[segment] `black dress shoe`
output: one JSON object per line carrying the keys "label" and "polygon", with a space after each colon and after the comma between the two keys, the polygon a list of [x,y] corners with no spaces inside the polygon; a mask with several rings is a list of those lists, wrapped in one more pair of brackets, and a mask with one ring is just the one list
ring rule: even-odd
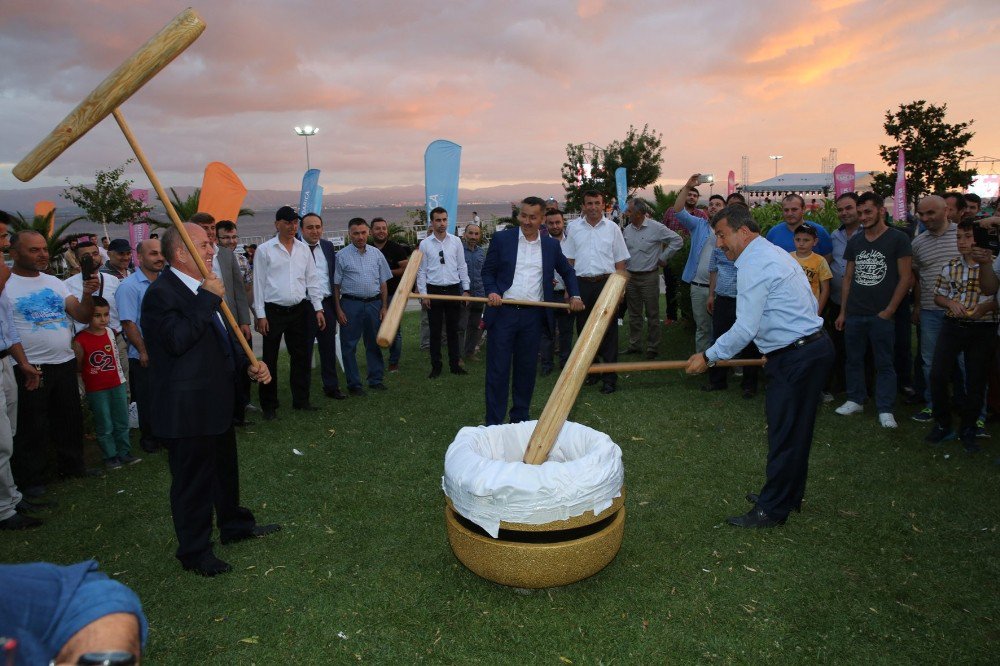
{"label": "black dress shoe", "polygon": [[15,507],[15,511],[28,513],[51,509],[57,506],[57,502],[53,501],[46,501],[37,499],[31,500],[23,497]]}
{"label": "black dress shoe", "polygon": [[434,379],[440,376],[442,371],[440,367],[432,367],[432,369],[428,376],[429,379]]}
{"label": "black dress shoe", "polygon": [[590,386],[594,385],[598,382],[600,378],[595,374],[591,374],[587,376],[587,377],[584,383],[585,386]]}
{"label": "black dress shoe", "polygon": [[18,530],[34,528],[42,525],[44,523],[40,519],[15,512],[14,515],[4,520],[0,520],[0,530]]}
{"label": "black dress shoe", "polygon": [[387,391],[388,389],[382,382],[377,384],[369,385],[369,390],[380,391]]}
{"label": "black dress shoe", "polygon": [[311,412],[318,411],[318,408],[310,404],[304,404],[306,405],[293,406],[293,410]]}
{"label": "black dress shoe", "polygon": [[776,519],[772,518],[761,508],[755,507],[746,514],[727,518],[726,522],[731,525],[744,528],[768,528],[785,524],[785,519]]}
{"label": "black dress shoe", "polygon": [[[757,493],[749,492],[745,495],[745,499],[750,503],[756,505],[759,501],[759,494]],[[797,506],[792,508],[792,510],[798,513],[801,513],[801,503]]]}
{"label": "black dress shoe", "polygon": [[468,373],[465,369],[459,366],[458,366],[451,368],[451,373],[455,375],[467,375]]}
{"label": "black dress shoe", "polygon": [[338,388],[334,388],[332,389],[324,389],[324,395],[330,398],[338,400],[343,400],[348,397]]}
{"label": "black dress shoe", "polygon": [[266,408],[262,410],[262,412],[264,421],[271,421],[276,420],[277,416],[276,414],[276,410]]}
{"label": "black dress shoe", "polygon": [[600,390],[600,393],[605,395],[614,393],[616,390],[616,386],[609,384],[604,384]]}
{"label": "black dress shoe", "polygon": [[727,390],[727,386],[719,386],[708,384],[701,387],[701,391],[705,392],[709,392],[722,391]]}
{"label": "black dress shoe", "polygon": [[231,565],[213,555],[208,555],[196,564],[190,565],[187,564],[183,565],[185,570],[192,571],[202,576],[211,577],[230,572],[232,569]]}
{"label": "black dress shoe", "polygon": [[356,397],[362,397],[366,396],[366,392],[360,387],[354,387],[348,389],[349,395]]}
{"label": "black dress shoe", "polygon": [[223,545],[235,543],[249,539],[263,537],[278,531],[282,528],[279,524],[268,524],[266,525],[255,525],[249,532],[233,537],[221,537],[220,540]]}

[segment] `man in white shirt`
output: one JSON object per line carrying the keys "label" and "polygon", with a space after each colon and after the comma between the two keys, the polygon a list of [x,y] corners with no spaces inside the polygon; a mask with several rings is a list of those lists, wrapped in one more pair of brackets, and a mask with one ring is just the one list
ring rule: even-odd
{"label": "man in white shirt", "polygon": [[[623,271],[630,256],[621,229],[604,215],[603,194],[592,189],[584,194],[583,216],[570,222],[562,248],[566,256],[574,267],[585,309],[577,314],[577,332],[581,332],[607,280],[613,272]],[[618,327],[612,324],[608,329],[600,345],[597,356],[605,363],[616,363],[618,358]],[[601,375],[602,393],[609,394],[616,391],[617,374],[612,372]],[[589,375],[585,383],[590,386],[598,381],[598,375]]]}
{"label": "man in white shirt", "polygon": [[310,362],[304,318],[310,306],[314,312],[319,330],[326,327],[321,295],[322,291],[321,277],[316,269],[308,246],[296,238],[300,216],[290,207],[286,206],[277,210],[275,223],[277,235],[259,246],[254,257],[254,308],[257,316],[256,330],[263,335],[263,360],[267,365],[274,381],[259,386],[260,406],[265,420],[276,419],[278,370],[277,361],[282,335],[290,358],[290,385],[294,409],[308,411],[317,409],[309,403]]}
{"label": "man in white shirt", "polygon": [[50,263],[46,240],[36,231],[21,231],[11,238],[11,255],[15,265],[4,291],[12,306],[14,324],[29,362],[42,371],[42,381],[38,388],[27,391],[24,373],[15,372],[18,385],[18,425],[11,462],[14,476],[23,493],[29,497],[44,493],[44,484],[50,476],[48,466],[50,446],[56,450],[57,474],[64,477],[84,476],[82,411],[77,380],[76,358],[71,346],[73,333],[70,317],[79,321],[89,321],[93,310],[92,293],[98,289],[97,277],[91,277],[83,282],[83,294],[79,299],[72,295],[62,281],[44,272]]}
{"label": "man in white shirt", "polygon": [[[469,296],[470,281],[465,260],[464,246],[458,237],[448,233],[448,213],[443,207],[437,207],[431,211],[431,224],[433,233],[420,242],[419,250],[424,254],[417,276],[418,293],[425,295],[431,294],[460,295]],[[421,299],[422,306],[428,310],[430,333],[431,379],[440,376],[442,368],[441,353],[441,331],[443,323],[446,329],[450,369],[453,374],[463,375],[468,373],[461,367],[458,329],[462,308],[461,301],[432,301],[428,299]]]}

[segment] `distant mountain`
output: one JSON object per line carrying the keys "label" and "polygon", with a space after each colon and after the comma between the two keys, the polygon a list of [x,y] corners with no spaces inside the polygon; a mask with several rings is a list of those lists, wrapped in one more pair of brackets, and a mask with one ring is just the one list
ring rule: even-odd
{"label": "distant mountain", "polygon": [[[424,187],[420,185],[405,186],[374,188],[359,188],[344,193],[324,195],[323,202],[325,207],[348,206],[422,205],[424,196]],[[557,183],[523,183],[482,188],[459,188],[460,203],[505,203],[518,200],[530,195],[562,199],[564,193],[561,185]],[[13,213],[19,211],[26,215],[31,213],[37,201],[55,201],[60,217],[80,213],[61,196],[65,187],[42,187],[35,188],[0,190],[0,209]],[[250,190],[243,206],[256,210],[274,210],[284,205],[298,206],[299,192],[294,190]],[[181,199],[191,194],[196,187],[190,186],[176,186],[175,190]]]}

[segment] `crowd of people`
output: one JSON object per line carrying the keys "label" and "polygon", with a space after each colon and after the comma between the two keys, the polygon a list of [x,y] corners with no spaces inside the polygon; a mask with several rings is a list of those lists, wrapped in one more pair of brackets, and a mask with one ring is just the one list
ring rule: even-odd
{"label": "crowd of people", "polygon": [[[694,175],[660,222],[640,198],[628,202],[619,225],[609,218],[600,192],[585,193],[580,217],[569,221],[554,200],[529,198],[521,202],[517,226],[494,234],[485,250],[483,227],[472,221],[457,235],[450,232],[447,210],[433,209],[415,285],[424,312],[421,345],[428,353],[430,380],[442,375],[444,342],[451,374],[466,374],[487,335],[485,424],[526,420],[536,377],[561,368],[610,274],[623,271],[630,277],[621,313],[628,325],[623,353],[658,357],[662,328],[678,319],[674,279],[689,284],[696,353],[704,353],[737,323],[738,271],[709,222],[724,209],[747,204],[740,194],[712,195],[703,210]],[[987,437],[987,387],[995,382],[998,218],[980,215],[979,197],[954,193],[924,197],[906,225],[890,224],[882,201],[872,193],[845,193],[835,200],[840,227],[830,232],[806,217],[804,198],[791,193],[781,201],[784,221],[767,232],[766,241],[790,254],[808,280],[816,311],[834,344],[835,358],[819,397],[826,403],[845,393],[836,415],[862,414],[870,392],[880,426],[895,429],[897,402],[915,405],[912,418],[928,425],[927,441],[937,445],[956,438],[973,454]],[[130,403],[143,456],[178,448],[166,425],[153,423],[163,396],[143,322],[148,291],[167,271],[180,272],[187,249],[175,239],[171,248],[179,257],[173,262],[156,236],[133,248],[121,238],[100,246],[90,234],[72,238],[64,258],[70,274],[64,281],[50,275],[46,241],[39,233],[23,231],[8,237],[5,217],[0,220],[0,244],[10,252],[13,269],[0,264],[0,368],[6,410],[0,411],[0,530],[41,526],[38,513],[47,507],[46,484],[53,478],[104,474],[84,464],[84,397],[106,471],[140,463],[129,437]],[[188,223],[206,246],[204,260],[238,326],[226,331],[234,358],[256,330],[263,339],[263,362],[235,374],[230,428],[247,426],[253,380],[265,366],[269,381],[259,383],[257,395],[263,420],[279,419],[277,358],[282,340],[288,352],[292,410],[316,411],[310,395],[313,348],[318,348],[323,395],[334,400],[365,397],[367,391],[388,391],[387,378],[401,366],[402,333],[396,335],[385,359],[374,338],[411,256],[411,248],[392,239],[385,219],[349,221],[349,245],[339,250],[323,237],[323,217],[283,207],[276,212],[274,238],[240,252],[237,225],[199,212]],[[618,326],[611,326],[599,347],[596,360],[614,364],[619,356]],[[752,399],[761,387],[759,368],[750,365],[739,372],[742,397]],[[727,391],[731,368],[709,366],[704,391]],[[502,306],[510,299],[566,303],[558,310]],[[618,390],[616,373],[588,376],[606,395]],[[690,250],[679,277],[670,273],[670,260],[686,243]],[[196,568],[208,555],[202,542],[195,556],[178,553],[183,563]],[[751,360],[763,356],[752,338],[734,357]],[[437,300],[435,295],[479,297],[487,302]],[[356,352],[364,342],[367,375],[362,378]],[[661,319],[661,273],[666,291],[666,317]],[[223,466],[235,475],[235,451]]]}

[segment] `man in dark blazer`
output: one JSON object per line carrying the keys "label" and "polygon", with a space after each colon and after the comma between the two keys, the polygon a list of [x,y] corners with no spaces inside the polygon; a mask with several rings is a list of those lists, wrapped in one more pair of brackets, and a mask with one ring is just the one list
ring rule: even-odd
{"label": "man in dark blazer", "polygon": [[[248,372],[252,380],[268,383],[271,377],[266,365],[259,362],[250,367],[234,343],[217,309],[224,294],[223,282],[213,272],[203,282],[194,259],[183,245],[179,232],[171,227],[162,238],[163,255],[169,264],[147,291],[142,304],[141,318],[149,361],[149,403],[156,406],[151,417],[152,434],[167,448],[172,479],[170,493],[171,510],[179,545],[176,555],[185,568],[209,577],[230,571],[230,565],[216,557],[211,547],[213,505],[223,545],[279,530],[279,525],[257,525],[251,511],[239,506],[238,462],[232,416],[237,393],[237,373]],[[212,265],[213,249],[205,233],[198,225],[184,225],[207,267]]]}
{"label": "man in dark blazer", "polygon": [[[225,291],[224,300],[239,324],[239,332],[232,335],[242,335],[252,345],[249,303],[242,277],[234,252],[230,249],[218,245],[217,236],[216,221],[210,213],[198,212],[189,221],[200,226],[206,234],[214,252],[212,265],[207,266],[222,280]],[[234,424],[238,426],[253,425],[245,420],[246,406],[250,400],[250,379],[241,373],[238,379],[238,392],[233,415]]]}
{"label": "man in dark blazer", "polygon": [[301,219],[302,236],[304,241],[309,247],[318,269],[326,268],[322,272],[324,292],[322,296],[322,302],[326,324],[325,328],[320,331],[315,315],[311,312],[306,313],[306,331],[310,355],[314,339],[318,342],[323,390],[325,396],[339,400],[348,397],[339,389],[336,352],[337,316],[333,293],[333,285],[336,250],[331,242],[322,238],[323,222],[319,215],[310,212]]}
{"label": "man in dark blazer", "polygon": [[513,403],[509,416],[512,423],[529,420],[529,410],[535,382],[537,359],[543,327],[551,327],[554,321],[552,309],[535,306],[501,305],[501,299],[552,301],[554,270],[563,278],[571,311],[580,311],[584,308],[574,270],[562,252],[560,242],[550,237],[540,235],[539,230],[544,219],[545,201],[537,197],[528,197],[522,201],[518,218],[520,227],[497,232],[492,238],[482,270],[483,285],[489,301],[484,317],[487,332],[486,425],[502,424],[506,415],[512,365],[513,369]]}

